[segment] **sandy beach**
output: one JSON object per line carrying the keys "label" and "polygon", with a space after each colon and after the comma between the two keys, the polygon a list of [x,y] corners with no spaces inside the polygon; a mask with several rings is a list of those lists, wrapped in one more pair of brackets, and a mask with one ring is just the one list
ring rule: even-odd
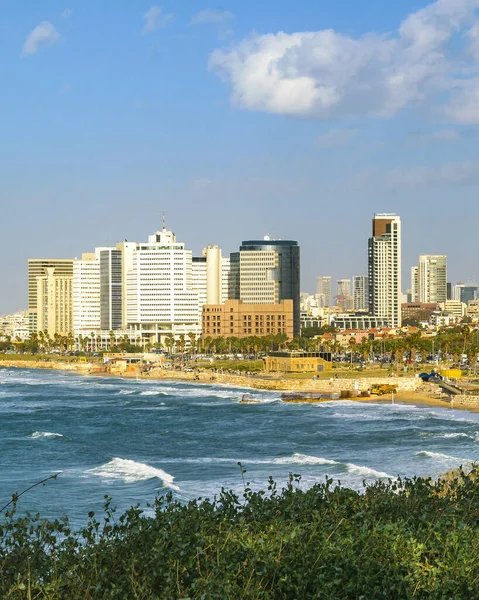
{"label": "sandy beach", "polygon": [[[241,395],[240,389],[249,389],[269,391],[288,392],[295,391],[321,393],[339,392],[344,389],[353,389],[355,382],[350,379],[295,380],[278,377],[270,378],[259,375],[239,375],[206,371],[197,373],[168,369],[155,369],[148,373],[139,373],[136,369],[131,371],[107,373],[99,370],[97,364],[70,362],[6,360],[0,362],[0,368],[51,369],[60,370],[95,377],[124,377],[148,380],[171,381],[181,381],[204,385],[222,385],[239,388],[239,395]],[[412,376],[405,378],[386,382],[398,384],[398,390],[393,397],[389,394],[381,396],[355,397],[347,398],[353,401],[371,403],[399,403],[430,406],[479,412],[479,397],[473,397],[456,399],[452,402],[447,399],[440,398],[437,393],[437,387],[432,384],[424,384]],[[360,389],[366,389],[376,383],[384,383],[376,377],[363,377],[360,381]]]}

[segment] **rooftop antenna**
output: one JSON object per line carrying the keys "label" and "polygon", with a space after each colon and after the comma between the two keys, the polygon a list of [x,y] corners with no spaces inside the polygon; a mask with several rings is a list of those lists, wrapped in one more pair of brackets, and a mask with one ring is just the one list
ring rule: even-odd
{"label": "rooftop antenna", "polygon": [[164,212],[162,212],[162,229],[165,230],[166,228],[166,213]]}

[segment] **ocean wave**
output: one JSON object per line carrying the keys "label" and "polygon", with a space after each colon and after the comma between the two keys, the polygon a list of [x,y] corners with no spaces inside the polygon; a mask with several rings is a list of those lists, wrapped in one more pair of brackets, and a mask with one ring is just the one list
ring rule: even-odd
{"label": "ocean wave", "polygon": [[270,461],[263,461],[266,462],[270,462],[274,464],[306,464],[304,465],[321,464],[323,465],[328,464],[330,465],[335,464],[341,464],[336,461],[329,459],[296,453],[291,456],[287,457],[282,457],[273,459]]}
{"label": "ocean wave", "polygon": [[445,454],[439,452],[435,452],[423,450],[416,452],[416,456],[424,458],[431,459],[438,461],[447,462],[453,462],[459,464],[470,464],[475,461],[469,459],[456,457]]}
{"label": "ocean wave", "polygon": [[36,431],[32,433],[30,437],[35,439],[40,438],[52,438],[59,437],[57,438],[63,437],[63,435],[58,433],[52,432],[48,432]]}
{"label": "ocean wave", "polygon": [[141,397],[142,396],[147,396],[168,395],[168,393],[164,391],[154,390],[148,390],[140,392]]}
{"label": "ocean wave", "polygon": [[341,468],[354,475],[360,475],[366,478],[389,479],[393,479],[395,478],[386,473],[366,466],[360,466],[353,463],[346,463],[325,458],[296,453],[289,457],[283,457],[274,459],[270,462],[274,464],[289,464],[318,465],[336,465]]}
{"label": "ocean wave", "polygon": [[174,476],[161,469],[156,468],[149,465],[128,459],[124,459],[116,457],[107,463],[98,467],[86,471],[107,480],[120,480],[126,483],[132,483],[149,480],[155,478],[162,480],[164,486],[174,490],[179,490],[178,486],[174,484]]}
{"label": "ocean wave", "polygon": [[122,389],[117,392],[117,395],[130,395],[135,393],[135,390],[126,390]]}
{"label": "ocean wave", "polygon": [[337,418],[352,419],[359,419],[373,421],[379,421],[390,420],[390,417],[387,415],[377,415],[358,412],[353,413],[334,413],[330,416]]}
{"label": "ocean wave", "polygon": [[360,475],[365,478],[388,479],[394,479],[396,478],[384,472],[378,471],[372,468],[366,466],[362,466],[356,465],[352,463],[345,463],[349,473]]}

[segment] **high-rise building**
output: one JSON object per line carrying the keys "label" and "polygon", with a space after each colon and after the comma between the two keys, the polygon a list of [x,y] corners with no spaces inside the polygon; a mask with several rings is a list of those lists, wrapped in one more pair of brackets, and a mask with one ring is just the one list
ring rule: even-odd
{"label": "high-rise building", "polygon": [[193,289],[193,268],[192,251],[185,249],[185,244],[177,242],[175,234],[164,227],[148,238],[148,243],[138,243],[131,253],[131,268],[127,273],[126,305],[127,309],[126,319],[129,328],[141,335],[143,340],[152,343],[163,340],[164,336],[172,334],[176,337],[190,333],[201,333],[199,297],[198,291]]}
{"label": "high-rise building", "polygon": [[331,276],[318,276],[317,279],[317,283],[316,294],[321,305],[321,307],[325,308],[331,306]]}
{"label": "high-rise building", "polygon": [[471,301],[476,299],[479,294],[479,285],[475,283],[459,283],[453,286],[452,291],[453,300],[463,303],[467,304]]}
{"label": "high-rise building", "polygon": [[81,259],[75,259],[73,262],[73,276],[72,291],[73,313],[73,333],[75,337],[81,335],[86,336],[99,330],[101,325],[100,320],[100,273],[99,248],[93,253],[83,253]]}
{"label": "high-rise building", "polygon": [[397,327],[401,325],[401,224],[400,217],[394,214],[383,213],[374,215],[372,223],[372,235],[368,243],[369,308],[370,314],[387,320],[391,327]]}
{"label": "high-rise building", "polygon": [[56,334],[67,336],[71,334],[73,325],[72,314],[72,275],[68,275],[57,273],[55,267],[46,267],[44,275],[36,277],[37,299],[36,315],[37,319],[37,331],[46,332],[52,338]]}
{"label": "high-rise building", "polygon": [[264,240],[243,241],[239,251],[231,254],[230,298],[241,300],[246,304],[275,304],[288,299],[293,300],[293,311],[294,335],[298,335],[300,331],[300,248],[297,241],[281,240],[273,240],[266,236]]}
{"label": "high-rise building", "polygon": [[452,287],[453,287],[451,282],[447,282],[447,300],[451,300],[453,299],[452,292]]}
{"label": "high-rise building", "polygon": [[[28,259],[28,301],[29,327],[30,333],[35,333],[43,330],[38,327],[38,314],[39,310],[42,305],[38,303],[39,299],[37,291],[38,281],[38,277],[45,277],[48,269],[54,268],[53,274],[59,277],[72,277],[73,273],[73,259]],[[42,297],[42,302],[46,299]],[[71,304],[71,298],[69,302]]]}
{"label": "high-rise building", "polygon": [[447,257],[444,255],[421,255],[419,258],[418,273],[418,292],[419,302],[424,303],[434,303],[445,302],[447,299]]}
{"label": "high-rise building", "polygon": [[368,276],[353,276],[353,294],[354,302],[353,306],[355,310],[359,311],[368,310],[369,300],[369,291]]}
{"label": "high-rise building", "polygon": [[199,321],[201,321],[202,315],[202,308],[204,304],[220,304],[228,300],[230,262],[229,258],[222,257],[221,249],[217,246],[209,245],[203,251],[201,257],[192,257],[192,289],[198,292],[199,296]]}
{"label": "high-rise building", "polygon": [[349,279],[341,279],[337,281],[337,296],[340,297],[347,297],[351,296],[351,280]]}
{"label": "high-rise building", "polygon": [[102,248],[99,253],[100,267],[100,291],[101,295],[100,310],[100,317],[101,329],[105,331],[114,331],[122,329],[123,319],[122,311],[123,307],[122,257],[122,250],[115,248]]}
{"label": "high-rise building", "polygon": [[419,302],[419,267],[414,265],[411,269],[411,302]]}

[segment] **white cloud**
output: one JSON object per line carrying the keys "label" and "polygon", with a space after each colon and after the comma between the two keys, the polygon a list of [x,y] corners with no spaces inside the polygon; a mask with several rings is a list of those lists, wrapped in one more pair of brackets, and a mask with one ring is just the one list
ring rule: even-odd
{"label": "white cloud", "polygon": [[145,14],[143,18],[145,22],[145,24],[142,30],[142,34],[145,35],[153,32],[159,29],[164,27],[165,25],[173,16],[172,14],[164,14],[162,8],[157,5],[153,5]]}
{"label": "white cloud", "polygon": [[26,39],[23,48],[23,55],[31,55],[37,52],[40,47],[55,44],[61,40],[61,35],[57,32],[52,24],[46,21],[43,21],[33,29]]}
{"label": "white cloud", "polygon": [[349,143],[353,138],[357,136],[358,132],[357,129],[331,129],[326,132],[318,137],[315,142],[315,146],[322,148],[327,148],[339,146],[343,146]]}
{"label": "white cloud", "polygon": [[230,11],[218,9],[207,9],[201,11],[194,16],[191,21],[192,24],[201,24],[220,23],[230,19],[234,17],[234,14]]}
{"label": "white cloud", "polygon": [[216,50],[210,57],[209,67],[231,83],[233,102],[242,108],[307,118],[325,119],[363,116],[389,118],[408,106],[448,102],[440,110],[450,118],[461,123],[479,123],[479,21],[476,11],[479,7],[479,0],[438,0],[425,8],[408,16],[394,35],[373,33],[356,38],[330,30],[306,32],[269,34],[255,36],[227,49]]}
{"label": "white cloud", "polygon": [[66,18],[70,17],[73,11],[72,10],[72,9],[67,8],[65,9],[64,9],[61,15],[62,18]]}

